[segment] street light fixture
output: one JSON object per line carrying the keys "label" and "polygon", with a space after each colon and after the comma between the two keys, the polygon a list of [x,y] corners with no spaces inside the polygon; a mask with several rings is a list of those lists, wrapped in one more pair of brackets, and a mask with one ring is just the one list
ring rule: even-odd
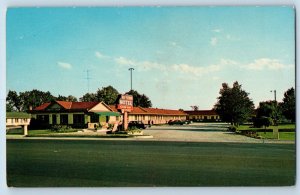
{"label": "street light fixture", "polygon": [[276,90],[272,90],[269,92],[274,92],[274,98],[275,102],[277,102],[276,97]]}
{"label": "street light fixture", "polygon": [[135,69],[133,68],[129,68],[128,70],[130,71],[131,75],[131,92],[132,90],[132,71]]}

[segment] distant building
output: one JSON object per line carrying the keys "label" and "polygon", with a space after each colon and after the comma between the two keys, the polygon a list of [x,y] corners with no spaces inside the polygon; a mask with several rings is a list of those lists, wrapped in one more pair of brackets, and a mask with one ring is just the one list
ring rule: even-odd
{"label": "distant building", "polygon": [[28,126],[29,126],[31,119],[31,115],[26,113],[20,112],[7,112],[6,115],[6,130],[12,129],[15,128],[22,127],[24,131],[24,135],[27,135]]}
{"label": "distant building", "polygon": [[193,110],[191,111],[184,111],[187,115],[187,119],[190,120],[200,122],[206,122],[213,121],[211,122],[220,121],[220,117],[216,112],[215,110]]}

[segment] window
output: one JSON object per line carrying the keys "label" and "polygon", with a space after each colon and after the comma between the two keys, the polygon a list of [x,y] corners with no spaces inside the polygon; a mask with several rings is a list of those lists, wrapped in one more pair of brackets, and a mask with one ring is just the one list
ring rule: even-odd
{"label": "window", "polygon": [[215,119],[214,116],[211,116],[211,119],[214,120]]}
{"label": "window", "polygon": [[73,120],[74,124],[84,124],[84,114],[73,114]]}
{"label": "window", "polygon": [[61,114],[60,117],[60,123],[64,125],[67,125],[68,123],[68,115],[66,114]]}
{"label": "window", "polygon": [[92,114],[91,117],[91,123],[98,123],[99,121],[99,115],[97,114]]}
{"label": "window", "polygon": [[45,123],[49,123],[49,115],[37,115],[37,120],[38,120]]}
{"label": "window", "polygon": [[15,123],[18,123],[19,121],[19,119],[15,118]]}

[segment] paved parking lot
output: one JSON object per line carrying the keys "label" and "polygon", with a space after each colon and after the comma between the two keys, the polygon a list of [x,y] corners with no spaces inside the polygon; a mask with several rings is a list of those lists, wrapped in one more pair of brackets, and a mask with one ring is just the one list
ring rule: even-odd
{"label": "paved parking lot", "polygon": [[201,142],[230,142],[251,143],[287,143],[286,141],[270,140],[264,140],[256,139],[237,134],[230,132],[228,132],[226,128],[227,124],[215,123],[195,123],[187,125],[173,125],[153,126],[145,130],[144,129],[144,134],[152,135],[154,140],[163,141],[178,141]]}

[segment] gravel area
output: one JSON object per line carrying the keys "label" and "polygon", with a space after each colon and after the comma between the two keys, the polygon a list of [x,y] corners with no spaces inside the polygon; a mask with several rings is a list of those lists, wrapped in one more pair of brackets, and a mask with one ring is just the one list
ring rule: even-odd
{"label": "gravel area", "polygon": [[152,126],[151,128],[144,130],[144,134],[152,135],[154,140],[163,141],[178,141],[199,142],[227,142],[250,143],[295,143],[292,141],[268,140],[264,139],[257,139],[248,137],[230,132],[227,131],[226,124],[218,123],[195,123],[187,125],[175,125],[171,126],[167,125],[161,126]]}

